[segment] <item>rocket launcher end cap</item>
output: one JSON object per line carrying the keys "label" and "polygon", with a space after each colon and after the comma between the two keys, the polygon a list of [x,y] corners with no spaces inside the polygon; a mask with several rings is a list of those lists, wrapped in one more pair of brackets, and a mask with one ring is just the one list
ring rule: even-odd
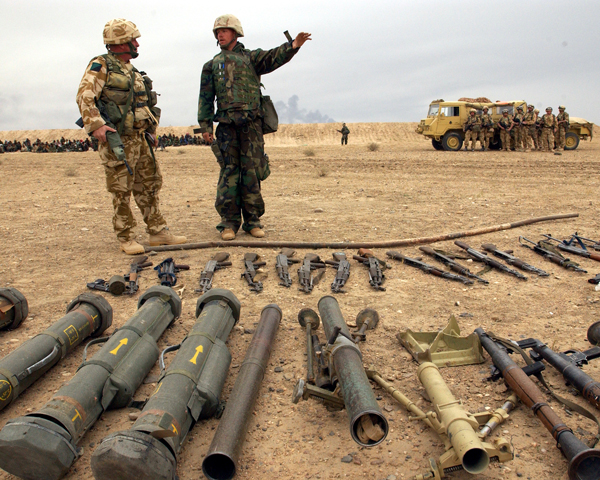
{"label": "rocket launcher end cap", "polygon": [[10,302],[13,306],[12,307],[14,314],[12,322],[4,327],[9,330],[17,328],[28,315],[28,302],[22,293],[18,290],[12,287],[8,287],[6,288],[0,288],[0,297],[4,298]]}
{"label": "rocket launcher end cap", "polygon": [[205,305],[212,301],[217,301],[222,300],[226,302],[231,309],[236,325],[239,320],[241,309],[241,303],[231,291],[224,289],[211,289],[200,297],[197,302],[196,309],[196,318],[198,318]]}
{"label": "rocket launcher end cap", "polygon": [[99,312],[101,319],[99,326],[91,335],[93,337],[99,337],[106,329],[112,325],[113,315],[112,307],[106,299],[100,295],[89,293],[83,293],[71,301],[67,308],[66,314],[71,312],[79,303],[86,303],[91,305]]}
{"label": "rocket launcher end cap", "polygon": [[598,321],[594,323],[588,328],[587,334],[587,338],[589,342],[593,345],[600,345],[600,321]]}
{"label": "rocket launcher end cap", "polygon": [[182,307],[182,303],[180,298],[175,291],[171,288],[167,286],[159,285],[151,287],[139,298],[138,305],[138,309],[142,307],[145,302],[149,299],[155,297],[160,297],[164,295],[169,296],[169,302],[171,306],[174,317],[174,319],[180,318]]}
{"label": "rocket launcher end cap", "polygon": [[57,480],[64,476],[79,455],[78,451],[69,441],[71,437],[62,427],[51,421],[36,417],[19,417],[9,422],[0,432],[0,468],[14,475],[27,480]]}
{"label": "rocket launcher end cap", "polygon": [[176,476],[176,460],[167,446],[147,433],[129,430],[115,433],[107,436],[95,450],[91,459],[91,466],[95,480],[174,480]]}

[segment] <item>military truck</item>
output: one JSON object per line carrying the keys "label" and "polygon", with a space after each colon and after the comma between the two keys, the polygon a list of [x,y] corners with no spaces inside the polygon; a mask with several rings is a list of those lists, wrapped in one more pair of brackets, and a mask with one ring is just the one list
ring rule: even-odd
{"label": "military truck", "polygon": [[[502,114],[502,110],[507,109],[511,117],[516,111],[517,107],[522,106],[527,111],[527,103],[522,100],[503,102],[478,102],[456,101],[447,102],[441,99],[431,102],[426,119],[421,120],[415,131],[431,139],[433,147],[437,150],[456,151],[461,150],[464,140],[463,126],[472,108],[476,109],[477,115],[482,114],[482,110],[486,105],[496,125]],[[565,141],[567,150],[573,150],[577,148],[580,140],[592,139],[593,133],[593,124],[577,117],[571,117],[569,132],[567,132]],[[490,149],[500,149],[501,145],[498,128],[490,142]]]}

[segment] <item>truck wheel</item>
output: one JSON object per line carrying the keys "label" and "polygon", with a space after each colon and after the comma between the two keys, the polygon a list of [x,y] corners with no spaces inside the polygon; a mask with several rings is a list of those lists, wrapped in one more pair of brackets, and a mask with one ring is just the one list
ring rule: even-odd
{"label": "truck wheel", "polygon": [[565,150],[574,150],[578,147],[580,140],[578,135],[572,132],[567,132],[565,136]]}
{"label": "truck wheel", "polygon": [[455,132],[449,132],[444,135],[442,141],[442,145],[444,150],[449,151],[456,151],[460,150],[463,144],[463,140],[461,136]]}
{"label": "truck wheel", "polygon": [[441,141],[438,141],[434,139],[432,139],[432,144],[435,150],[443,150],[444,148]]}

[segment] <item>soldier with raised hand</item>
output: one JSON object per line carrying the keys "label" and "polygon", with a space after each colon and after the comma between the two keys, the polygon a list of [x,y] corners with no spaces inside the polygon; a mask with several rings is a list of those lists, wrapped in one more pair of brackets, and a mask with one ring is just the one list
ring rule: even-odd
{"label": "soldier with raised hand", "polygon": [[483,143],[481,133],[481,118],[476,114],[476,110],[472,108],[469,113],[469,116],[463,126],[463,130],[465,133],[465,150],[468,150],[469,146],[469,142],[471,141],[471,151],[474,151],[478,137],[482,146]]}
{"label": "soldier with raised hand", "polygon": [[557,145],[557,149],[565,150],[566,133],[568,132],[570,124],[569,114],[565,112],[565,105],[558,106],[559,113],[556,117],[557,123],[557,136],[556,141]]}
{"label": "soldier with raised hand", "polygon": [[350,132],[350,131],[346,125],[346,123],[343,123],[342,129],[337,131],[340,132],[342,134],[341,141],[341,145],[347,145],[348,141],[348,136]]}
{"label": "soldier with raised hand", "polygon": [[265,237],[260,219],[265,210],[257,169],[264,160],[263,118],[264,112],[261,106],[260,77],[275,70],[291,60],[305,42],[310,39],[310,33],[300,32],[296,38],[270,50],[248,50],[238,40],[244,33],[240,22],[233,14],[219,16],[214,22],[213,33],[221,50],[215,57],[204,65],[202,71],[198,110],[198,120],[203,138],[208,143],[213,143],[213,122],[219,122],[216,131],[217,155],[220,168],[215,207],[221,218],[220,223],[215,227],[220,231],[222,240],[233,240],[240,227],[254,237]]}
{"label": "soldier with raised hand", "polygon": [[[131,193],[143,216],[150,245],[168,245],[185,243],[186,237],[171,235],[159,208],[159,194],[162,184],[162,175],[151,147],[157,147],[156,130],[161,111],[156,106],[156,93],[152,91],[152,82],[144,72],[139,72],[129,61],[138,57],[138,39],[141,35],[134,23],[124,19],[115,19],[106,23],[103,32],[103,39],[108,52],[92,59],[88,65],[77,92],[76,101],[80,110],[85,131],[98,140],[98,151],[104,167],[108,192],[112,194],[114,211],[113,226],[123,252],[132,255],[144,253],[144,247],[137,242],[133,230],[136,224],[130,205]],[[119,135],[123,145],[114,148],[109,145],[107,135],[114,140],[113,135]]]}
{"label": "soldier with raised hand", "polygon": [[536,131],[535,125],[537,120],[537,114],[534,110],[534,105],[528,105],[528,110],[525,114],[523,118],[523,140],[525,151],[530,151],[530,147],[533,143],[533,149],[537,148]]}
{"label": "soldier with raised hand", "polygon": [[546,114],[543,115],[540,123],[542,128],[541,141],[541,151],[554,151],[554,133],[556,133],[557,127],[557,123],[556,116],[552,112],[552,108],[547,106],[546,110]]}
{"label": "soldier with raised hand", "polygon": [[484,105],[481,117],[482,125],[482,130],[481,137],[483,138],[482,151],[488,151],[490,142],[494,135],[494,124],[493,120],[492,115],[488,113],[489,108]]}
{"label": "soldier with raised hand", "polygon": [[510,151],[510,141],[511,137],[510,132],[514,125],[512,119],[508,115],[508,109],[502,109],[502,116],[498,122],[498,126],[500,130],[500,136],[502,149],[505,151]]}

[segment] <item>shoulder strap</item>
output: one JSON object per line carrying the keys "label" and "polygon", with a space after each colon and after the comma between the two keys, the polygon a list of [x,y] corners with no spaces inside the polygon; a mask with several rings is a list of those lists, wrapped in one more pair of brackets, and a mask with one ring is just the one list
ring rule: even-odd
{"label": "shoulder strap", "polygon": [[[136,68],[132,66],[132,70],[130,74],[131,81],[131,85],[126,105],[125,106],[125,114],[122,118],[118,125],[116,125],[117,131],[120,137],[123,130],[125,122],[125,117],[131,106],[134,94],[135,73],[139,71]],[[110,71],[114,63],[108,54],[104,54],[100,56],[102,56],[107,63],[107,69]]]}

